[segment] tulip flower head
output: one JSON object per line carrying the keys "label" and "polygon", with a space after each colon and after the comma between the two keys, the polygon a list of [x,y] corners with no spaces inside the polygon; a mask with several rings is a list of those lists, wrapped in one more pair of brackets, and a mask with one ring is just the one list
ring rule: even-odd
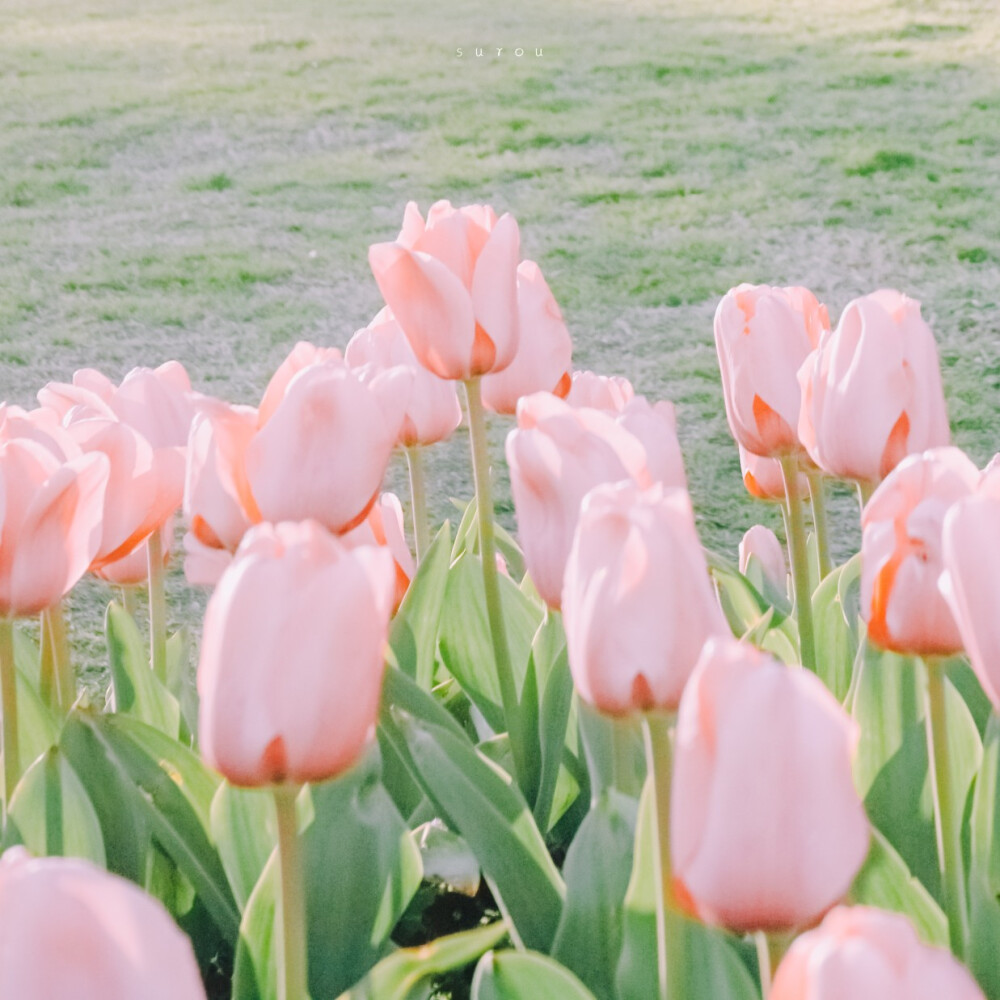
{"label": "tulip flower head", "polygon": [[879,646],[899,652],[919,655],[956,653],[962,649],[962,637],[940,589],[943,571],[942,538],[944,519],[951,505],[975,492],[980,473],[968,457],[957,448],[947,447],[909,456],[891,472],[868,501],[862,519],[861,611],[868,627],[868,636]]}
{"label": "tulip flower head", "polygon": [[300,371],[316,365],[343,360],[343,355],[338,349],[319,347],[307,341],[299,341],[277,369],[267,385],[257,412],[260,427],[266,424],[284,398],[290,382]]}
{"label": "tulip flower head", "polygon": [[[742,479],[749,494],[758,499],[777,501],[784,501],[786,494],[780,460],[753,455],[740,445],[739,450]],[[808,496],[809,486],[807,476],[799,471],[796,486],[797,496]]]}
{"label": "tulip flower head", "polygon": [[765,577],[776,589],[779,593],[785,593],[787,589],[787,570],[784,549],[773,531],[766,527],[758,524],[751,527],[744,535],[739,545],[739,565],[741,573],[746,574],[751,556],[758,562]]}
{"label": "tulip flower head", "polygon": [[826,310],[807,289],[796,287],[788,288],[743,284],[729,291],[720,302],[714,320],[715,339],[721,373],[726,412],[731,432],[738,443],[755,455],[776,457],[801,451],[798,433],[801,393],[797,372],[829,324]]}
{"label": "tulip flower head", "polygon": [[387,548],[370,546],[349,549],[314,520],[298,523],[262,524],[249,531],[208,603],[198,674],[200,747],[207,762],[236,785],[257,786],[283,782],[322,781],[342,773],[356,762],[371,740],[380,697],[388,625],[393,606],[396,578],[394,560]]}
{"label": "tulip flower head", "polygon": [[869,483],[879,483],[906,455],[949,444],[950,436],[937,353],[932,332],[921,316],[919,303],[894,290],[882,290],[852,301],[845,309],[835,330],[823,337],[817,350],[804,362],[798,376],[803,390],[798,434],[814,462],[831,475]]}
{"label": "tulip flower head", "polygon": [[583,407],[620,412],[635,395],[633,387],[629,380],[621,376],[606,376],[597,374],[591,371],[573,371],[571,378],[571,386],[565,400],[573,407]]}
{"label": "tulip flower head", "polygon": [[904,1000],[984,1000],[983,994],[967,969],[948,950],[923,944],[907,917],[900,914],[863,906],[840,906],[831,911],[819,927],[796,938],[775,974],[769,1000]]}
{"label": "tulip flower head", "polygon": [[852,778],[852,757],[859,738],[858,727],[814,674],[802,669],[788,667],[746,644],[730,639],[709,639],[681,699],[677,725],[671,807],[671,848],[677,895],[705,920],[740,931],[777,930],[808,926],[843,897],[867,855],[870,827]]}
{"label": "tulip flower head", "polygon": [[430,209],[425,222],[414,202],[407,204],[402,228],[396,241],[371,245],[369,252],[370,265],[382,295],[402,328],[420,363],[441,378],[466,380],[505,368],[514,359],[519,340],[517,274],[520,246],[518,224],[508,213],[499,218],[491,207],[478,204],[455,209],[448,201],[437,201]]}
{"label": "tulip flower head", "polygon": [[653,710],[674,710],[708,636],[730,634],[712,587],[686,490],[667,489],[656,483],[644,491],[631,481],[595,487],[584,498],[566,567],[562,601],[570,667],[578,693],[600,711],[614,715]]}
{"label": "tulip flower head", "polygon": [[80,859],[57,857],[32,858],[23,847],[12,847],[0,858],[0,997],[21,1000],[138,1000],[204,1000],[205,994],[190,940],[177,926],[161,903],[132,883]]}

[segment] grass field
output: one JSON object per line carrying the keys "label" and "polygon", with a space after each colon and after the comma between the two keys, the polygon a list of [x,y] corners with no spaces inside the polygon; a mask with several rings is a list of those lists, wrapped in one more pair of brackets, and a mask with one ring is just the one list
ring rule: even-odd
{"label": "grass field", "polygon": [[[406,200],[487,201],[519,218],[524,252],[540,262],[575,335],[577,365],[627,375],[648,396],[675,400],[692,492],[706,543],[730,551],[761,510],[745,497],[724,415],[710,328],[718,296],[741,280],[807,284],[838,314],[849,298],[892,285],[920,299],[938,338],[955,439],[981,463],[1000,447],[1000,19],[996,1],[755,0],[634,2],[606,0],[509,0],[501,13],[481,5],[373,0],[187,0],[0,0],[0,397],[28,404],[39,385],[91,364],[118,378],[132,366],[178,357],[202,390],[250,403],[296,338],[341,346],[382,304],[365,259],[369,243],[396,235]],[[469,495],[463,437],[430,460],[442,494]],[[839,499],[839,548],[845,553],[856,536],[847,495]]]}

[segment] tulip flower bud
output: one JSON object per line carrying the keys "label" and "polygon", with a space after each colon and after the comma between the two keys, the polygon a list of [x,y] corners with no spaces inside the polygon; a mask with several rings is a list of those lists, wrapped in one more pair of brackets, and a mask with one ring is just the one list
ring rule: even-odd
{"label": "tulip flower bud", "polygon": [[817,678],[806,670],[786,666],[746,644],[730,639],[709,639],[681,699],[677,726],[671,808],[671,849],[677,896],[706,920],[740,931],[791,929],[811,924],[845,894],[867,855],[870,825],[852,779],[852,756],[859,738],[859,728]]}
{"label": "tulip flower bud", "polygon": [[[758,499],[778,501],[784,501],[786,494],[780,460],[753,455],[740,445],[739,450],[741,469],[744,484],[750,495]],[[809,491],[808,477],[799,471],[797,485],[797,496],[807,496]]]}
{"label": "tulip flower bud", "polygon": [[573,407],[583,407],[620,412],[635,395],[634,390],[629,380],[621,376],[603,376],[590,371],[573,371],[571,378],[571,387],[565,399]]}
{"label": "tulip flower bud", "polygon": [[385,307],[367,327],[356,332],[347,346],[345,355],[348,365],[357,372],[364,371],[363,379],[400,365],[413,373],[412,389],[399,434],[399,443],[405,447],[431,444],[447,439],[461,422],[462,412],[454,382],[440,378],[419,363],[402,330],[389,309]]}
{"label": "tulip flower bud", "polygon": [[396,573],[396,585],[393,612],[398,608],[416,571],[416,567],[406,539],[402,506],[399,499],[395,494],[387,492],[381,495],[364,522],[351,531],[341,536],[341,540],[350,548],[365,545],[385,546],[393,556]]}
{"label": "tulip flower bud", "polygon": [[996,710],[1000,713],[1000,589],[997,585],[997,568],[1000,564],[1000,496],[981,491],[978,495],[957,501],[946,513],[943,526],[942,557],[945,570],[940,580],[941,591],[951,611],[964,647],[983,688]]}
{"label": "tulip flower bud", "polygon": [[109,461],[104,454],[81,455],[61,463],[44,444],[21,438],[0,442],[0,617],[34,615],[59,601],[84,574],[100,548],[105,493],[109,476]]}
{"label": "tulip flower bud", "polygon": [[508,213],[498,219],[490,206],[474,205],[455,210],[447,200],[433,204],[425,222],[414,202],[407,204],[402,229],[395,242],[371,245],[368,258],[379,289],[403,330],[421,364],[441,378],[464,380],[505,368],[513,360],[518,344],[517,270],[520,250],[518,225]]}
{"label": "tulip flower bud", "polygon": [[817,346],[821,333],[829,327],[826,309],[807,288],[785,288],[744,284],[729,291],[720,302],[714,320],[715,339],[722,378],[723,392],[729,426],[736,441],[751,453],[767,457],[776,457],[801,450],[798,433],[801,393],[797,373],[810,351]]}
{"label": "tulip flower bud", "polygon": [[799,374],[803,399],[798,435],[815,463],[831,475],[871,483],[881,481],[906,455],[950,443],[950,435],[936,348],[932,332],[922,318],[919,303],[893,290],[882,290],[852,301],[845,309],[835,331],[823,337],[817,350],[804,362]]}
{"label": "tulip flower bud", "polygon": [[309,342],[299,341],[275,372],[267,385],[257,412],[259,426],[266,424],[284,398],[291,380],[301,371],[312,366],[331,362],[335,363],[343,360],[343,355],[338,349],[318,347]]}
{"label": "tulip flower bud", "polygon": [[658,409],[642,400],[632,415],[634,426],[647,436],[650,447],[623,426],[623,417],[587,408],[574,408],[547,392],[522,398],[518,405],[518,428],[508,434],[506,449],[517,516],[519,537],[530,576],[543,599],[554,609],[560,606],[565,568],[582,499],[594,486],[629,479],[644,488],[660,480],[664,486],[685,486],[677,442],[673,435],[672,408]]}
{"label": "tulip flower bud", "polygon": [[757,524],[751,527],[744,535],[739,545],[739,567],[741,573],[746,574],[751,555],[759,562],[765,576],[780,593],[787,593],[787,571],[784,550],[773,531],[762,525]]}
{"label": "tulip flower bud", "polygon": [[538,265],[526,259],[517,268],[519,335],[517,352],[509,365],[501,371],[484,376],[482,386],[483,401],[486,407],[498,413],[514,414],[519,398],[540,391],[549,391],[564,398],[571,386],[570,370],[572,349],[572,342],[558,305],[549,288]]}
{"label": "tulip flower bud", "polygon": [[802,935],[795,940],[776,972],[769,1000],[941,1000],[984,1000],[983,994],[969,972],[946,949],[928,946],[921,941],[909,920],[904,915],[862,906],[838,906],[827,915],[819,927]]}
{"label": "tulip flower bud", "polygon": [[570,667],[578,694],[601,711],[614,715],[641,711],[674,710],[708,636],[730,633],[709,579],[706,563],[696,532],[690,501],[684,489],[664,489],[658,484],[644,490],[629,481],[593,488],[584,499],[566,567],[562,603]]}
{"label": "tulip flower bud", "polygon": [[962,638],[939,587],[944,567],[942,555],[943,521],[951,505],[975,492],[980,472],[966,455],[957,448],[947,447],[909,456],[892,471],[867,502],[862,519],[861,612],[868,625],[868,635],[876,645],[902,653],[924,654],[951,654],[962,650]]}
{"label": "tulip flower bud", "polygon": [[393,606],[395,570],[391,554],[386,548],[365,546],[350,550],[315,521],[257,526],[248,533],[208,603],[197,679],[200,702],[199,732],[202,752],[207,762],[236,785],[257,786],[286,781],[299,783],[330,779],[353,765],[371,740],[380,698],[388,625]]}
{"label": "tulip flower bud", "polygon": [[205,995],[191,943],[171,918],[161,903],[132,883],[80,859],[57,857],[32,858],[23,847],[12,847],[0,858],[0,997],[21,1000],[138,1000],[204,1000]]}

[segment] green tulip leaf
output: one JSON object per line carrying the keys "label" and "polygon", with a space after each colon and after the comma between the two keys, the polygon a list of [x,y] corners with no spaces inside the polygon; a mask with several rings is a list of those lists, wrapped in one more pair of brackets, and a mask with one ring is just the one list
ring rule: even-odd
{"label": "green tulip leaf", "polygon": [[168,638],[166,647],[167,689],[177,702],[181,714],[182,730],[181,734],[185,742],[194,742],[197,736],[199,705],[195,674],[191,666],[191,640],[188,628],[184,626]]}
{"label": "green tulip leaf", "polygon": [[532,952],[503,951],[486,953],[477,966],[472,985],[472,1000],[595,1000],[594,996],[572,972],[545,955]]}
{"label": "green tulip leaf", "polygon": [[1000,906],[995,889],[990,885],[985,873],[974,865],[968,883],[970,914],[970,933],[965,957],[968,967],[977,980],[987,1000],[1000,1000],[1000,963],[997,959],[997,950],[1000,939]]}
{"label": "green tulip leaf", "polygon": [[51,747],[57,744],[59,739],[58,725],[52,713],[42,700],[35,687],[22,671],[16,670],[15,676],[18,710],[18,742],[20,761],[22,772]]}
{"label": "green tulip leaf", "polygon": [[226,782],[221,782],[211,803],[210,822],[211,833],[237,903],[243,911],[277,842],[277,827],[273,799],[265,790],[238,788]]}
{"label": "green tulip leaf", "polygon": [[839,701],[843,702],[850,686],[853,665],[857,654],[859,642],[856,609],[844,603],[847,594],[852,593],[853,582],[860,580],[860,553],[830,573],[815,591],[812,599],[818,676]]}

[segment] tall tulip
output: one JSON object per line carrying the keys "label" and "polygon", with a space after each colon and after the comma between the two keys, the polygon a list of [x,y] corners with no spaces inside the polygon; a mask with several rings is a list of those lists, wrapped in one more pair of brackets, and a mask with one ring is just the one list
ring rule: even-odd
{"label": "tall tulip", "polygon": [[12,847],[0,858],[0,996],[25,1000],[54,1000],[60,998],[91,1000],[204,1000],[205,996],[191,942],[176,925],[161,903],[132,883],[80,859],[57,857],[32,858],[23,847]]}
{"label": "tall tulip", "polygon": [[743,642],[711,639],[680,700],[671,813],[671,845],[676,892],[704,919],[741,931],[790,929],[809,925],[844,896],[868,851],[869,825],[852,777],[852,758],[859,736],[858,727],[813,673],[785,666]]}
{"label": "tall tulip", "polygon": [[936,348],[930,328],[922,318],[919,303],[898,292],[885,289],[851,301],[845,309],[835,330],[823,337],[816,351],[804,362],[798,376],[803,390],[799,434],[812,459],[829,474],[873,485],[882,480],[906,455],[949,444],[950,435]]}
{"label": "tall tulip", "polygon": [[570,666],[578,693],[601,711],[614,715],[654,710],[671,711],[677,707],[683,689],[708,637],[730,633],[712,587],[687,494],[682,488],[665,490],[658,483],[644,490],[629,481],[595,487],[584,498],[566,567],[562,601]]}
{"label": "tall tulip", "polygon": [[946,950],[924,944],[907,918],[900,914],[862,906],[848,907],[840,906],[830,912],[819,927],[800,936],[792,945],[775,974],[770,1000],[922,1000],[984,1000],[983,994],[969,972]]}
{"label": "tall tulip", "polygon": [[487,408],[499,413],[514,414],[519,398],[539,391],[548,391],[565,398],[571,387],[571,369],[572,341],[559,307],[537,263],[526,259],[517,267],[517,282],[519,325],[518,349],[511,363],[501,371],[484,376],[482,384],[483,401]]}

